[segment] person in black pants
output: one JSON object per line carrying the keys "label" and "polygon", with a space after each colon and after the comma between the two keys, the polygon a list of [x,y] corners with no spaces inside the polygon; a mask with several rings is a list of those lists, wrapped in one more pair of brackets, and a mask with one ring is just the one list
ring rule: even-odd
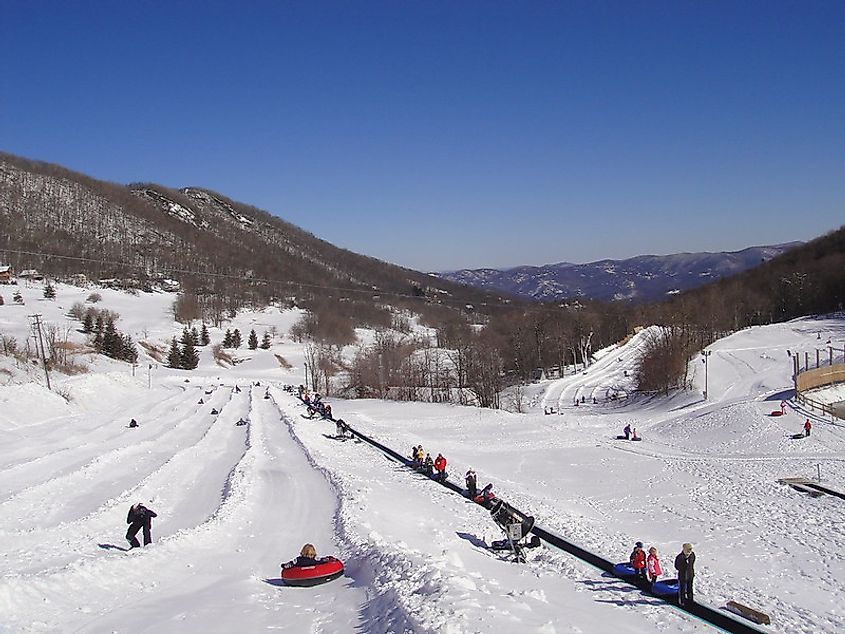
{"label": "person in black pants", "polygon": [[682,551],[675,557],[674,567],[678,571],[679,589],[679,605],[686,606],[693,604],[693,586],[695,555],[692,549],[692,544],[686,542],[682,547]]}
{"label": "person in black pants", "polygon": [[131,548],[141,547],[136,535],[143,527],[143,537],[145,546],[151,543],[151,522],[152,518],[157,517],[156,513],[146,507],[141,502],[131,506],[127,516],[127,524],[130,524],[125,537],[129,541]]}

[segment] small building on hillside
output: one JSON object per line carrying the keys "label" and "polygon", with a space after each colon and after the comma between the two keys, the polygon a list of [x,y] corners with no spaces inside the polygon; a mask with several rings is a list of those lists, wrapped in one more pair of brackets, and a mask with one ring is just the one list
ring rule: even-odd
{"label": "small building on hillside", "polygon": [[86,275],[82,273],[77,273],[70,276],[70,284],[81,287],[87,287],[88,283],[88,279]]}
{"label": "small building on hillside", "polygon": [[0,284],[10,284],[12,281],[12,270],[11,266],[7,265],[0,265]]}
{"label": "small building on hillside", "polygon": [[531,381],[536,382],[546,380],[548,379],[545,368],[539,367],[532,370],[531,375]]}
{"label": "small building on hillside", "polygon": [[37,281],[43,281],[45,277],[41,273],[34,269],[28,269],[21,271],[18,275],[18,277],[26,280]]}
{"label": "small building on hillside", "polygon": [[160,279],[158,283],[160,288],[164,291],[169,292],[179,292],[181,288],[179,281],[167,278],[162,278],[164,279]]}

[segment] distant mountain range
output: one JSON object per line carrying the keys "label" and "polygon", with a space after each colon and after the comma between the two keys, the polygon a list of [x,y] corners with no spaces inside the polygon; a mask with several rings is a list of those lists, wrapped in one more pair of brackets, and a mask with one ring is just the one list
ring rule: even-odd
{"label": "distant mountain range", "polygon": [[682,253],[662,256],[644,255],[622,260],[606,259],[583,264],[561,263],[538,266],[523,266],[507,269],[468,269],[438,273],[440,278],[475,287],[503,292],[521,297],[545,301],[552,301],[575,297],[609,301],[628,301],[639,303],[654,301],[682,291],[698,287],[712,281],[748,270],[804,243],[797,241],[778,245],[750,247],[737,252],[697,253]]}

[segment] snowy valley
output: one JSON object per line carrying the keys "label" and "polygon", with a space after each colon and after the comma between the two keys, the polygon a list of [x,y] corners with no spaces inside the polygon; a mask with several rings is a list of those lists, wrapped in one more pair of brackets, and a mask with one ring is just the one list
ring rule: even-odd
{"label": "snowy valley", "polygon": [[[5,632],[501,632],[709,632],[715,628],[552,547],[532,548],[524,565],[485,547],[503,536],[486,510],[360,442],[335,440],[335,423],[306,416],[306,408],[284,386],[304,383],[305,349],[288,334],[303,312],[298,309],[242,310],[221,328],[209,328],[212,344],[221,342],[226,328],[273,333],[269,350],[237,350],[237,365],[218,365],[209,346],[201,348],[198,369],[171,370],[140,345],[137,367],[85,351],[85,337],[67,311],[96,289],[100,307],[117,312],[119,330],[162,349],[183,329],[172,315],[173,293],[130,293],[57,284],[55,299],[45,299],[41,284],[18,287],[24,303],[0,305],[0,332],[22,344],[31,337],[29,314],[68,333],[81,374],[52,374],[53,390],[48,392],[41,367],[0,355],[0,631]],[[814,353],[821,341],[845,342],[845,318],[839,315],[743,329],[709,346],[706,401],[704,364],[692,361],[693,390],[662,397],[633,396],[631,373],[646,331],[599,353],[587,371],[525,386],[521,413],[447,404],[330,399],[335,417],[404,455],[418,444],[449,459],[450,480],[459,484],[470,467],[502,498],[535,516],[538,524],[605,558],[625,562],[636,540],[657,548],[667,577],[682,543],[691,541],[697,554],[696,599],[719,609],[733,599],[772,616],[771,632],[833,633],[845,630],[845,505],[833,495],[812,497],[777,482],[781,478],[818,476],[831,488],[845,490],[845,423],[806,410],[791,398],[791,353]],[[314,588],[286,588],[279,579],[280,563],[294,558],[306,541],[346,562],[343,578]],[[124,538],[127,508],[138,501],[155,510],[152,545],[130,551]],[[616,440],[626,425],[636,428],[643,442]],[[814,426],[811,437],[793,439],[808,417]],[[786,415],[771,417],[783,399]],[[375,333],[359,329],[359,339],[370,340]]]}

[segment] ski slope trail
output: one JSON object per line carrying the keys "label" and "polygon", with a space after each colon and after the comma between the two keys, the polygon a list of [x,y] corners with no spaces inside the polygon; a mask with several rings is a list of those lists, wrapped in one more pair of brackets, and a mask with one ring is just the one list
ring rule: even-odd
{"label": "ski slope trail", "polygon": [[556,409],[573,408],[576,399],[584,398],[585,405],[591,404],[594,397],[601,402],[606,401],[613,393],[621,397],[631,390],[633,383],[633,375],[639,355],[648,338],[658,328],[652,327],[640,331],[624,344],[603,350],[593,364],[575,376],[565,377],[552,382],[546,390],[540,404],[542,408],[551,407]]}
{"label": "ski slope trail", "polygon": [[[365,592],[345,578],[304,595],[300,589],[278,587],[279,562],[295,556],[305,541],[313,542],[326,554],[335,550],[334,519],[337,495],[321,473],[313,468],[281,420],[272,402],[262,398],[260,391],[249,391],[234,399],[231,418],[221,414],[196,444],[174,452],[169,462],[134,485],[133,492],[93,516],[69,521],[63,527],[70,536],[58,540],[57,548],[40,549],[44,535],[34,541],[30,552],[23,546],[12,552],[14,573],[0,578],[0,612],[9,631],[113,632],[118,631],[253,631],[270,628],[286,631],[354,631]],[[154,493],[150,506],[160,515],[153,523],[153,545],[126,552],[108,541],[123,537],[126,509],[143,491]],[[190,516],[195,506],[208,516],[197,524],[170,517],[181,513]],[[68,561],[56,567],[56,550],[66,550]],[[248,417],[248,425],[234,426],[239,414]],[[20,557],[32,557],[29,573]],[[325,629],[328,622],[342,625],[337,630]]]}
{"label": "ski slope trail", "polygon": [[126,428],[130,419],[126,415],[126,405],[122,404],[106,414],[93,413],[50,419],[34,425],[22,426],[15,430],[15,434],[4,439],[4,450],[0,460],[0,496],[6,496],[40,481],[43,472],[51,472],[57,475],[76,468],[100,455],[103,451],[151,438],[165,431],[168,421],[164,414],[171,413],[171,424],[175,425],[190,408],[183,390],[163,392],[159,390],[150,394],[142,394],[138,408],[147,413],[148,419],[160,421],[158,425],[145,425],[133,430]]}

